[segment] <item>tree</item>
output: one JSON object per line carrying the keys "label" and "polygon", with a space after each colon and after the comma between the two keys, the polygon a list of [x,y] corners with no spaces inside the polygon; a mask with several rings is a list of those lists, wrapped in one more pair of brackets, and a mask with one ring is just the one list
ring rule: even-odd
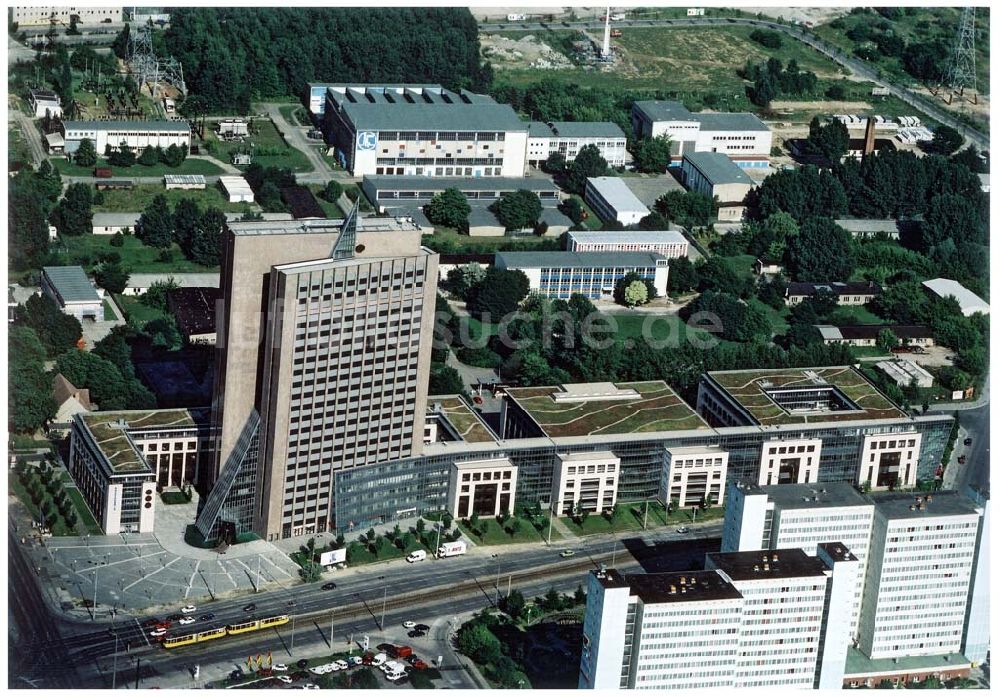
{"label": "tree", "polygon": [[9,429],[15,432],[30,432],[36,430],[55,417],[57,407],[52,396],[51,380],[44,368],[43,360],[45,355],[45,350],[37,334],[29,327],[15,326],[10,329],[8,336],[8,369]]}
{"label": "tree", "polygon": [[528,295],[529,287],[529,281],[526,275],[520,270],[510,270],[491,267],[486,273],[482,282],[467,304],[469,311],[474,314],[481,317],[487,315],[497,321],[517,309],[522,300]]}
{"label": "tree", "polygon": [[97,284],[109,292],[115,294],[119,294],[123,292],[127,285],[130,275],[129,271],[123,267],[120,263],[114,262],[103,262],[96,267],[94,273]]}
{"label": "tree", "polygon": [[151,145],[147,145],[142,151],[137,161],[140,165],[149,167],[158,164],[160,159],[160,154],[157,150],[157,148]]}
{"label": "tree", "polygon": [[550,586],[543,599],[542,605],[545,610],[550,611],[559,610],[561,605],[559,592],[555,588]]}
{"label": "tree", "polygon": [[519,230],[534,227],[542,213],[542,204],[536,193],[523,189],[506,194],[489,207],[494,212],[498,220],[508,231]]}
{"label": "tree", "polygon": [[854,269],[852,258],[853,242],[851,234],[839,227],[829,218],[814,218],[804,220],[798,235],[789,240],[786,258],[786,266],[797,281],[823,282],[848,280]]}
{"label": "tree", "polygon": [[78,236],[92,232],[92,224],[93,214],[91,209],[92,197],[90,186],[82,183],[74,183],[68,187],[65,195],[50,215],[50,221],[58,230],[60,234],[70,236]]}
{"label": "tree", "polygon": [[712,256],[705,263],[700,263],[697,269],[699,283],[698,288],[703,291],[711,290],[746,298],[752,294],[753,288],[753,282],[751,278],[738,271],[733,260],[718,256]]}
{"label": "tree", "polygon": [[187,150],[186,146],[179,146],[175,144],[170,144],[162,153],[160,157],[161,162],[167,166],[173,168],[180,166],[186,158],[187,154]]}
{"label": "tree", "polygon": [[547,158],[542,167],[545,172],[549,174],[556,175],[562,174],[566,171],[567,165],[566,158],[564,154],[558,151],[553,151]]}
{"label": "tree", "polygon": [[169,209],[166,198],[163,194],[158,194],[142,213],[137,224],[137,236],[146,245],[162,249],[166,249],[170,247],[173,241],[173,217]]}
{"label": "tree", "polygon": [[695,191],[675,191],[668,192],[659,198],[655,204],[656,210],[671,221],[686,227],[697,226],[707,226],[716,216],[718,208],[718,202],[708,195]]}
{"label": "tree", "polygon": [[666,136],[659,136],[654,138],[645,138],[637,141],[633,149],[633,158],[636,169],[642,172],[665,173],[671,162],[671,140]]}
{"label": "tree", "polygon": [[831,163],[839,162],[848,152],[850,137],[845,124],[838,119],[833,119],[827,124],[822,124],[818,116],[814,116],[809,127],[809,135],[807,141],[807,147],[811,153]]}
{"label": "tree", "polygon": [[446,289],[459,298],[467,299],[479,288],[486,276],[486,269],[474,261],[473,263],[455,267],[449,271],[444,285]]}
{"label": "tree", "polygon": [[668,291],[672,293],[681,293],[689,291],[695,288],[699,285],[699,278],[698,273],[694,266],[688,257],[683,257],[671,258],[668,262],[669,269],[668,278]]}
{"label": "tree", "polygon": [[669,229],[670,224],[666,217],[654,210],[640,220],[638,226],[640,230],[653,231],[660,231]]}
{"label": "tree", "polygon": [[97,152],[93,141],[89,138],[83,138],[80,143],[73,157],[74,163],[82,167],[93,167],[97,161]]}
{"label": "tree", "polygon": [[150,337],[152,345],[156,347],[164,348],[168,350],[176,350],[181,348],[183,342],[182,337],[172,317],[160,318],[149,321],[144,328],[145,333]]}
{"label": "tree", "polygon": [[762,220],[774,213],[781,211],[788,213],[795,221],[800,222],[809,217],[817,216],[840,217],[848,210],[846,189],[839,179],[829,172],[809,165],[793,170],[781,170],[766,178],[762,184],[748,195],[747,202],[751,219]]}
{"label": "tree", "polygon": [[360,689],[371,690],[379,688],[379,683],[376,676],[370,667],[363,667],[350,674],[351,683],[350,687],[353,689]]}
{"label": "tree", "polygon": [[889,352],[898,346],[900,342],[896,334],[891,329],[883,329],[878,332],[876,343],[879,348],[884,351]]}
{"label": "tree", "polygon": [[40,267],[48,254],[49,238],[47,219],[49,215],[50,204],[39,186],[39,177],[28,169],[16,175],[10,182],[8,188],[8,253],[11,264],[17,269],[35,268]]}
{"label": "tree", "polygon": [[82,334],[82,328],[79,321],[74,317],[63,313],[52,299],[45,294],[31,295],[24,305],[19,305],[15,310],[14,325],[32,328],[45,347],[48,356],[55,356],[69,348],[75,347]]}
{"label": "tree", "polygon": [[608,167],[607,162],[596,145],[586,145],[580,149],[575,159],[567,167],[567,189],[574,193],[583,194],[587,183],[587,179],[605,175]]}
{"label": "tree", "polygon": [[586,593],[581,583],[577,587],[574,593],[574,603],[577,605],[582,605],[586,603]]}
{"label": "tree", "polygon": [[176,204],[173,214],[173,221],[174,237],[181,249],[186,255],[190,256],[190,247],[195,236],[195,232],[201,221],[202,212],[195,199],[184,197]]}
{"label": "tree", "polygon": [[108,157],[108,163],[113,166],[128,168],[133,166],[136,161],[135,151],[123,140],[117,149],[113,150]]}
{"label": "tree", "polygon": [[769,108],[772,101],[777,94],[777,89],[774,78],[768,73],[765,73],[756,78],[749,94],[751,101],[756,105],[765,108]]}
{"label": "tree", "polygon": [[113,363],[92,353],[77,349],[72,349],[57,357],[56,362],[56,369],[78,388],[90,389],[91,398],[105,411],[126,409],[130,407],[126,382],[121,373]]}
{"label": "tree", "polygon": [[643,282],[637,280],[630,283],[624,289],[624,304],[629,308],[644,304],[648,301],[646,286]]}
{"label": "tree", "polygon": [[825,95],[829,100],[840,101],[846,99],[847,95],[846,89],[843,85],[837,84],[832,85],[826,90]]}
{"label": "tree", "polygon": [[144,294],[140,298],[140,302],[148,306],[165,312],[167,309],[167,296],[170,291],[181,287],[172,276],[168,276],[167,281],[156,281],[152,283]]}
{"label": "tree", "polygon": [[[634,271],[627,273],[617,281],[613,293],[613,298],[617,303],[631,307],[636,305],[630,305],[626,293],[627,288],[637,282],[643,285],[644,296],[643,299],[635,304],[644,304],[657,296],[657,291],[652,280],[643,277]],[[633,291],[634,295],[640,291]]]}
{"label": "tree", "polygon": [[524,611],[526,604],[525,598],[520,590],[514,589],[507,596],[502,599],[502,610],[508,614],[514,621],[518,620]]}
{"label": "tree", "polygon": [[501,646],[498,639],[484,623],[471,623],[462,627],[459,632],[457,646],[459,651],[480,664],[492,663],[502,655]]}
{"label": "tree", "polygon": [[969,147],[954,154],[951,158],[952,163],[964,165],[973,173],[987,173],[989,168],[987,164],[974,145],[970,145]]}
{"label": "tree", "polygon": [[441,395],[461,394],[465,391],[466,386],[459,373],[455,369],[450,366],[438,363],[431,364],[429,384],[428,390],[430,394]]}
{"label": "tree", "polygon": [[957,151],[962,145],[964,141],[963,136],[955,129],[949,126],[941,124],[934,131],[933,139],[926,146],[926,150],[931,153],[947,156],[951,155]]}
{"label": "tree", "polygon": [[580,225],[585,218],[585,212],[582,204],[578,197],[572,196],[563,201],[559,206],[559,210],[572,220],[576,225]]}
{"label": "tree", "polygon": [[430,221],[435,224],[450,227],[464,232],[468,232],[468,218],[471,208],[464,194],[456,188],[448,188],[434,196],[424,208],[425,213]]}
{"label": "tree", "polygon": [[223,233],[226,223],[225,214],[219,209],[212,207],[204,211],[200,218],[198,226],[194,229],[189,255],[192,261],[210,267],[218,266],[221,260],[222,252]]}
{"label": "tree", "polygon": [[770,337],[771,327],[766,317],[761,310],[730,294],[716,292],[711,290],[703,293],[694,301],[682,309],[680,315],[686,321],[694,321],[694,325],[699,325],[701,316],[711,317],[721,329],[718,334],[721,338],[732,341],[751,341],[759,337]]}
{"label": "tree", "polygon": [[343,188],[339,182],[331,179],[320,193],[320,197],[330,202],[335,203],[339,200],[343,192]]}

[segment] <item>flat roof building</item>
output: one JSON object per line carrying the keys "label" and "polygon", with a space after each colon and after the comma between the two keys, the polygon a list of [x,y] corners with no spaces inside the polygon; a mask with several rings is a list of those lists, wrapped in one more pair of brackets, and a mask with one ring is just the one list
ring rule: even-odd
{"label": "flat roof building", "polygon": [[165,189],[187,189],[191,190],[198,189],[205,189],[206,185],[206,180],[204,175],[188,175],[164,174],[164,181]]}
{"label": "flat roof building", "polygon": [[834,222],[840,227],[848,231],[853,237],[862,239],[881,238],[899,240],[901,229],[907,226],[908,221],[903,221],[895,219],[835,219]]}
{"label": "flat roof building", "polygon": [[216,309],[222,294],[217,287],[181,287],[172,289],[167,292],[167,310],[174,317],[178,329],[186,341],[191,344],[216,345]]}
{"label": "flat roof building", "polygon": [[651,281],[660,297],[667,294],[668,259],[662,255],[648,252],[597,252],[543,251],[539,252],[498,252],[495,257],[497,268],[522,270],[528,278],[530,290],[551,298],[568,298],[575,293],[579,293],[591,299],[611,299],[616,283],[628,273],[637,273],[640,277]]}
{"label": "flat roof building", "polygon": [[929,388],[933,386],[934,378],[932,374],[915,362],[903,359],[897,359],[890,361],[880,361],[875,364],[876,368],[880,370],[901,387],[906,387],[912,385],[922,388]]}
{"label": "flat roof building", "polygon": [[135,231],[140,217],[142,213],[136,212],[94,212],[92,219],[92,234],[97,235],[113,235],[120,232],[127,234]]}
{"label": "flat roof building", "polygon": [[727,155],[741,168],[768,168],[772,141],[771,130],[756,116],[749,113],[693,113],[677,101],[639,101],[633,102],[631,117],[634,137],[641,138],[667,136],[671,142],[671,153],[674,163],[679,163],[685,154],[696,152],[719,152]]}
{"label": "flat roof building", "polygon": [[62,113],[61,101],[59,97],[55,92],[44,90],[30,90],[28,102],[34,113],[34,118],[44,118],[47,113],[49,117],[61,117]]}
{"label": "flat roof building", "polygon": [[718,216],[720,221],[732,221],[741,219],[745,210],[744,199],[751,189],[756,186],[752,179],[726,155],[720,152],[694,152],[685,154],[681,166],[687,188],[718,200],[719,204]]}
{"label": "flat roof building", "polygon": [[95,24],[107,22],[121,22],[123,18],[123,7],[59,6],[15,6],[10,8],[11,21],[22,27],[49,25],[55,23],[68,27],[75,16],[80,23],[89,24]]}
{"label": "flat roof building", "polygon": [[636,224],[650,212],[625,184],[620,177],[600,177],[588,178],[584,194],[585,201],[604,222],[615,220],[626,226]]}
{"label": "flat roof building", "polygon": [[83,139],[91,139],[97,152],[102,155],[109,146],[115,151],[123,142],[138,153],[148,146],[166,148],[172,145],[190,148],[191,130],[188,121],[64,121],[61,126],[66,153],[74,153]]}
{"label": "flat roof building", "polygon": [[498,103],[490,97],[465,91],[454,92],[437,85],[413,85],[332,84],[310,86],[310,101],[317,90],[324,93],[323,119],[325,135],[342,166],[355,176],[378,175],[481,177],[518,177],[524,175],[528,128],[509,105]]}
{"label": "flat roof building", "polygon": [[86,275],[81,266],[48,266],[42,268],[41,287],[42,291],[56,302],[64,313],[75,317],[82,322],[86,318],[94,320],[103,318],[103,298]]}
{"label": "flat roof building", "polygon": [[915,346],[931,346],[935,344],[932,331],[930,327],[923,325],[871,324],[867,325],[814,325],[826,344],[840,343],[855,346],[876,346],[881,332],[886,330],[891,332],[906,345]]}
{"label": "flat roof building", "polygon": [[981,298],[967,289],[955,280],[943,278],[936,278],[922,282],[923,286],[931,293],[941,298],[952,297],[959,303],[963,315],[968,317],[978,312],[988,315],[990,311],[989,304]]}
{"label": "flat roof building", "polygon": [[371,201],[381,207],[390,207],[394,205],[422,205],[428,202],[436,195],[450,188],[459,189],[470,203],[478,201],[494,202],[504,195],[523,189],[535,193],[544,205],[557,205],[560,200],[560,190],[549,177],[497,177],[483,178],[369,175],[363,178],[361,187]]}
{"label": "flat roof building", "polygon": [[581,148],[590,145],[596,146],[610,167],[624,167],[626,159],[626,135],[617,124],[610,122],[543,122],[533,121],[528,124],[527,152],[526,159],[529,165],[540,166],[554,153],[559,153],[564,156],[567,162],[573,162]]}
{"label": "flat roof building", "polygon": [[672,230],[663,231],[569,231],[567,239],[567,250],[575,252],[652,252],[670,258],[686,257],[688,253],[688,242],[682,233]]}
{"label": "flat roof building", "polygon": [[249,184],[243,176],[230,175],[228,176],[220,176],[218,179],[219,186],[229,202],[247,202],[252,203],[254,200],[254,193]]}
{"label": "flat roof building", "polygon": [[874,282],[835,282],[821,283],[793,282],[788,284],[785,296],[787,305],[795,305],[820,291],[830,292],[835,296],[838,304],[843,305],[863,305],[871,301],[882,292],[881,286]]}

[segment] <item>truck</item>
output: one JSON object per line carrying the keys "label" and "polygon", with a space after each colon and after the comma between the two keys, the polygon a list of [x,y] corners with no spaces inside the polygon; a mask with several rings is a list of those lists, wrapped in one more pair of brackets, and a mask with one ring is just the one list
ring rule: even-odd
{"label": "truck", "polygon": [[111,168],[95,168],[94,173],[95,178],[110,178],[113,176],[113,172]]}
{"label": "truck", "polygon": [[453,542],[447,542],[443,544],[438,548],[436,557],[443,558],[461,555],[466,553],[467,549],[465,541],[455,541]]}
{"label": "truck", "polygon": [[426,551],[422,550],[415,550],[407,555],[406,560],[407,562],[412,563],[425,560],[427,556]]}
{"label": "truck", "polygon": [[527,18],[525,14],[507,14],[507,21],[513,22],[520,21],[525,21]]}
{"label": "truck", "polygon": [[610,32],[610,36],[613,38],[621,37],[622,35],[622,30],[618,29],[612,29]]}
{"label": "truck", "polygon": [[625,14],[621,13],[614,13],[616,14],[611,14],[610,19],[612,21],[621,21],[625,19]]}

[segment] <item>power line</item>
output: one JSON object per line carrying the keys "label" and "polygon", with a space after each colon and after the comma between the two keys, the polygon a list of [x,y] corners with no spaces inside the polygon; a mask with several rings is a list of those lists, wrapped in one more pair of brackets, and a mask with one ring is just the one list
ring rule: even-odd
{"label": "power line", "polygon": [[946,83],[951,93],[949,103],[956,94],[961,97],[967,87],[973,94],[972,100],[974,104],[977,100],[975,57],[975,7],[966,7],[963,11],[949,68],[946,79]]}

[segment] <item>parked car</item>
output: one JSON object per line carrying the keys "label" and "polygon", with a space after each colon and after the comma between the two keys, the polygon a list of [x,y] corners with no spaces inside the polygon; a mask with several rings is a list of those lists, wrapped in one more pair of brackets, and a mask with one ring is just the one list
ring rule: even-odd
{"label": "parked car", "polygon": [[417,629],[413,629],[406,634],[410,638],[417,638],[425,636],[427,632]]}
{"label": "parked car", "polygon": [[185,616],[178,621],[180,625],[186,625],[191,624],[197,621],[195,617],[189,616]]}
{"label": "parked car", "polygon": [[404,621],[402,624],[403,628],[408,629],[413,629],[416,627],[416,623],[413,621]]}
{"label": "parked car", "polygon": [[166,635],[168,630],[161,628],[157,628],[150,632],[149,635],[154,638],[158,637],[162,637]]}
{"label": "parked car", "polygon": [[412,667],[416,670],[424,670],[429,667],[422,659],[417,659],[411,662]]}
{"label": "parked car", "polygon": [[287,672],[289,669],[287,665],[282,663],[277,663],[279,664],[275,664],[270,668],[274,672]]}
{"label": "parked car", "polygon": [[291,677],[284,675],[277,675],[279,676],[275,676],[275,678],[285,684],[291,684],[293,681]]}
{"label": "parked car", "polygon": [[351,668],[362,664],[362,658],[358,656],[350,656],[346,659]]}
{"label": "parked car", "polygon": [[386,662],[388,656],[384,653],[378,653],[372,658],[371,665],[378,667],[379,666]]}
{"label": "parked car", "polygon": [[331,590],[336,589],[336,584],[333,582],[330,582],[323,584],[321,588],[323,590]]}
{"label": "parked car", "polygon": [[340,670],[345,670],[349,668],[350,664],[346,660],[340,659],[336,661],[335,660],[334,665]]}
{"label": "parked car", "polygon": [[425,624],[417,624],[415,628],[416,630],[420,631],[427,632],[430,630],[430,626]]}

